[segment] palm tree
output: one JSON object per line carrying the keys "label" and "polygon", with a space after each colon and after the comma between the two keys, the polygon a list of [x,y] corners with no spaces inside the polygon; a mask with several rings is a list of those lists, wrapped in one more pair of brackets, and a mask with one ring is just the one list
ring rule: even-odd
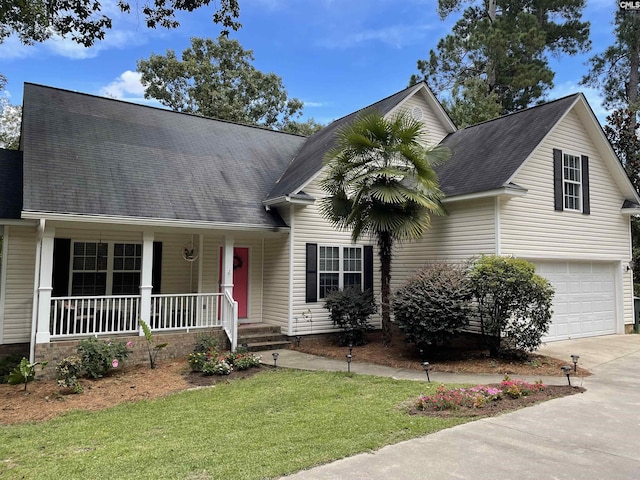
{"label": "palm tree", "polygon": [[394,243],[420,238],[429,227],[431,214],[439,215],[445,213],[439,200],[443,197],[433,166],[449,157],[449,150],[443,147],[425,148],[420,141],[425,132],[424,125],[406,115],[400,115],[387,119],[375,112],[368,112],[337,133],[336,146],[325,155],[327,174],[321,185],[328,194],[322,201],[320,208],[323,216],[339,229],[351,229],[353,243],[366,234],[376,239],[380,261],[381,275],[381,306],[383,341],[385,345],[391,344],[390,289],[392,253]]}

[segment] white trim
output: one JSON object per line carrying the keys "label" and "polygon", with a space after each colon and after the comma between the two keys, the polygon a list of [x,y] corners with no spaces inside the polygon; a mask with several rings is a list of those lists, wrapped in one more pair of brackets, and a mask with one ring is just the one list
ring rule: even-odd
{"label": "white trim", "polygon": [[621,214],[626,215],[640,215],[640,207],[634,207],[632,208],[622,208],[620,212]]}
{"label": "white trim", "polygon": [[271,198],[264,201],[261,203],[267,208],[273,206],[281,206],[287,204],[307,205],[311,205],[315,203],[316,199],[312,197],[304,197],[298,196],[284,195],[277,197]]}
{"label": "white trim", "polygon": [[36,250],[35,255],[34,278],[32,305],[32,320],[30,342],[30,363],[35,363],[35,350],[38,316],[38,288],[40,273],[41,245],[41,237],[44,226],[43,224],[37,226]]}
{"label": "white trim", "polygon": [[[565,253],[553,254],[546,253],[541,255],[528,253],[520,255],[514,254],[514,256],[528,260],[535,261],[559,261],[557,260],[568,262],[597,262],[602,263],[625,262],[629,263],[630,259],[621,259],[619,255],[613,254],[602,254],[600,253],[576,255],[569,256]],[[503,255],[511,253],[503,253]]]}
{"label": "white trim", "polygon": [[294,297],[293,293],[294,281],[294,248],[295,240],[294,242],[295,234],[295,207],[292,203],[290,206],[290,218],[289,222],[290,226],[289,243],[289,272],[288,311],[288,319],[287,336],[293,336],[293,313]]}
{"label": "white trim", "polygon": [[0,225],[11,226],[37,226],[38,224],[38,220],[40,219],[35,219],[35,221],[32,219],[28,220],[24,219],[3,219],[1,220],[0,221]]}
{"label": "white trim", "polygon": [[198,238],[199,257],[198,260],[198,287],[197,289],[199,294],[204,293],[202,292],[203,276],[204,254],[204,235],[199,233]]}
{"label": "white trim", "polygon": [[260,313],[261,313],[260,317],[259,322],[263,322],[264,318],[264,298],[265,294],[264,287],[264,263],[265,245],[265,241],[264,236],[261,240],[261,275],[260,284],[261,288],[260,307]]}
{"label": "white trim", "polygon": [[0,264],[0,345],[4,344],[4,316],[6,292],[6,272],[8,249],[8,238],[7,229],[0,225],[0,237],[2,237],[2,252]]}
{"label": "white trim", "polygon": [[441,201],[443,204],[461,201],[474,200],[500,196],[515,197],[525,196],[529,190],[519,187],[509,186],[505,186],[497,189],[484,191],[473,193],[446,197]]}
{"label": "white trim", "polygon": [[[582,213],[583,209],[583,200],[584,196],[582,180],[583,175],[582,162],[582,155],[575,155],[562,150],[562,189],[563,211],[570,211]],[[568,195],[565,188],[567,184],[573,185],[577,186],[578,191],[577,200],[578,208],[568,208],[566,200],[576,198],[572,195]],[[568,169],[577,170],[578,176],[578,180],[571,180],[565,177],[565,172]],[[569,161],[573,158],[577,164],[577,167],[569,167],[565,162],[565,160]]]}
{"label": "white trim", "polygon": [[[326,297],[321,297],[320,291],[321,287],[320,282],[320,277],[322,273],[338,273],[338,288],[341,290],[345,288],[344,281],[345,275],[349,273],[360,273],[360,285],[361,291],[364,287],[364,272],[365,268],[364,253],[364,245],[356,244],[322,244],[318,243],[317,262],[316,268],[317,272],[317,289],[316,294],[318,303],[324,301]],[[320,250],[323,248],[338,248],[338,270],[320,270]],[[361,267],[359,271],[349,270],[348,272],[344,267],[344,255],[345,249],[356,249],[360,251],[360,259]]]}
{"label": "white trim", "polygon": [[616,333],[619,334],[624,333],[624,290],[623,286],[624,282],[624,262],[618,262],[614,271],[615,313],[615,325]]}
{"label": "white trim", "polygon": [[130,217],[99,215],[90,215],[71,213],[67,213],[63,214],[32,211],[22,211],[22,217],[29,219],[46,219],[52,221],[78,221],[103,224],[110,224],[161,227],[185,227],[197,229],[256,231],[288,231],[290,227],[283,227],[217,222],[209,222],[190,220],[158,219],[152,219],[141,217]]}
{"label": "white trim", "polygon": [[406,103],[417,94],[422,93],[425,97],[426,103],[432,107],[436,116],[443,126],[445,131],[449,133],[452,133],[458,130],[442,106],[424,82],[420,82],[416,87],[415,91],[405,96],[403,100],[394,106],[384,117],[392,116]]}

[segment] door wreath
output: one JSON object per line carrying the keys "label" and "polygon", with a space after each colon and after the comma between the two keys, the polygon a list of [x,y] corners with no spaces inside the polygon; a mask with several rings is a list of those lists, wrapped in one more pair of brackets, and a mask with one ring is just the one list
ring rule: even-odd
{"label": "door wreath", "polygon": [[237,255],[234,255],[233,260],[233,270],[236,270],[242,268],[243,264],[243,261],[241,257]]}

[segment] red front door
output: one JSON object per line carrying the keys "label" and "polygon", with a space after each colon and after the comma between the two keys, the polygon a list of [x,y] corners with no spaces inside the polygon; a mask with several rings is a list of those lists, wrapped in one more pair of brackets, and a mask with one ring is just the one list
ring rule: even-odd
{"label": "red front door", "polygon": [[[232,293],[233,297],[238,303],[238,319],[246,319],[248,316],[248,302],[249,268],[249,249],[246,247],[234,247],[233,266],[233,289]],[[219,278],[222,276],[222,247],[220,253]]]}

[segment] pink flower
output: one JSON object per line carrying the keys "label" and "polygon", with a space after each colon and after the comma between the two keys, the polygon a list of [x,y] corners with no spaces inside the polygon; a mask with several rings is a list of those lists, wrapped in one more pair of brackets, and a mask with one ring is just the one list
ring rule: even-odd
{"label": "pink flower", "polygon": [[112,363],[112,367],[115,368],[117,368],[119,365],[119,363],[117,359],[113,359]]}
{"label": "pink flower", "polygon": [[132,341],[128,341],[126,344],[127,349],[128,348],[131,348],[133,346],[133,342]]}

